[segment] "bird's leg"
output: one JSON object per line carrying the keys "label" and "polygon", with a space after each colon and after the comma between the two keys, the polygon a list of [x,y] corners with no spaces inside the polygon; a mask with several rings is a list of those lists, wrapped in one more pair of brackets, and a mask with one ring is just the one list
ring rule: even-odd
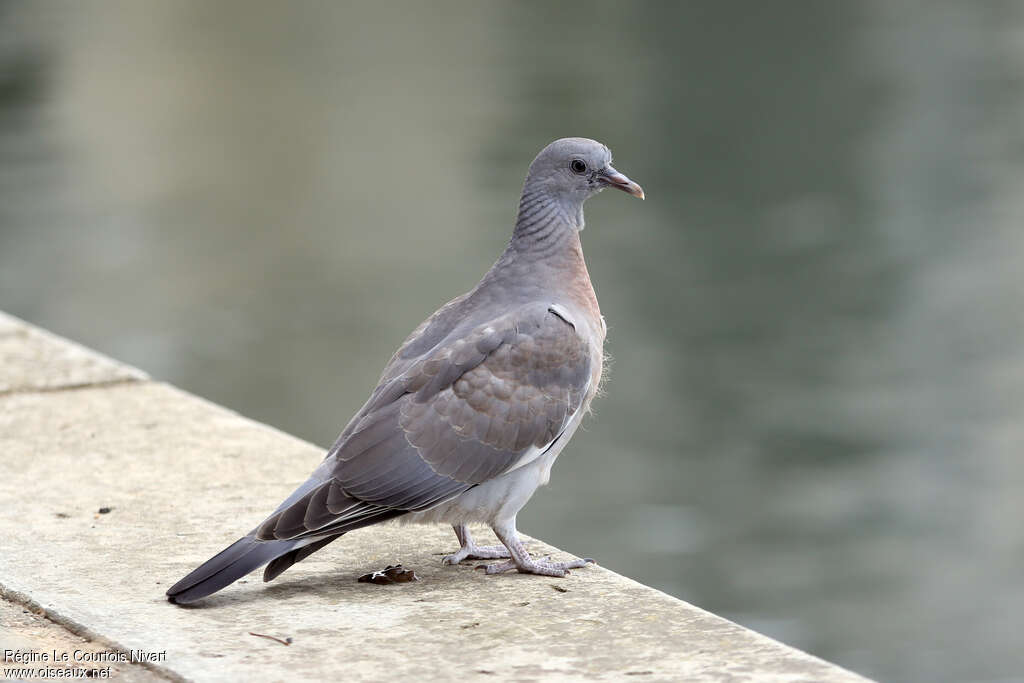
{"label": "bird's leg", "polygon": [[453,528],[461,546],[456,553],[444,557],[442,561],[445,564],[457,564],[462,561],[468,559],[474,560],[479,559],[497,559],[510,557],[508,550],[502,546],[477,546],[474,541],[467,525],[463,524],[456,524]]}
{"label": "bird's leg", "polygon": [[487,565],[481,565],[487,574],[496,574],[515,569],[521,573],[529,573],[550,576],[563,577],[568,574],[570,569],[582,567],[595,561],[589,558],[579,558],[566,562],[553,562],[546,558],[538,560],[532,558],[518,537],[514,520],[509,524],[497,525],[493,527],[494,532],[508,550],[510,557],[509,561]]}

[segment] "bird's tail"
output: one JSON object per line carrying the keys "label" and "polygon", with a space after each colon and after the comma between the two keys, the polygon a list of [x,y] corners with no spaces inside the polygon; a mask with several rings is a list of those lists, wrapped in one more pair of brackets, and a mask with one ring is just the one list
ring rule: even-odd
{"label": "bird's tail", "polygon": [[263,576],[263,581],[268,582],[274,579],[289,568],[338,538],[344,534],[337,534],[314,542],[302,547],[296,548],[276,558],[268,564]]}
{"label": "bird's tail", "polygon": [[250,535],[240,539],[207,561],[168,589],[167,595],[170,602],[178,604],[190,603],[212,594],[252,571],[282,556],[290,554],[296,547],[304,545],[308,540],[287,540],[259,541]]}

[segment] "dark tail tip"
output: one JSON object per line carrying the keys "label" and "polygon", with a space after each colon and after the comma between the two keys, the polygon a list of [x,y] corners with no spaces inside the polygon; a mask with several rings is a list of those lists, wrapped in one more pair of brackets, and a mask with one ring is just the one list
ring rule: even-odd
{"label": "dark tail tip", "polygon": [[240,539],[197,568],[167,590],[168,601],[174,604],[188,604],[215,593],[243,576],[280,556],[289,552],[295,545],[295,541],[258,541],[249,535]]}

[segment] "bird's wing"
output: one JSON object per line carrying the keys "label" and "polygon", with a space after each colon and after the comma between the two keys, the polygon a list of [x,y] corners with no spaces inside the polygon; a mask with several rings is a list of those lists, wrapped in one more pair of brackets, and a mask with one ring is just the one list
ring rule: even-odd
{"label": "bird's wing", "polygon": [[590,348],[561,307],[532,303],[459,334],[450,335],[404,366],[402,372],[387,373],[358,417],[335,444],[319,471],[321,478],[260,525],[256,536],[267,540],[318,536],[337,533],[404,512],[426,509],[483,482],[521,466],[542,454],[561,434],[584,404],[591,380]]}

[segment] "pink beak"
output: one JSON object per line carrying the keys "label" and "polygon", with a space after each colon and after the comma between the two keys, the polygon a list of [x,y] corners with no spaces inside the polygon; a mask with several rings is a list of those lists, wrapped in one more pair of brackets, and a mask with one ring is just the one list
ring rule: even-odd
{"label": "pink beak", "polygon": [[629,194],[642,200],[646,197],[641,186],[631,180],[626,176],[616,170],[611,166],[607,166],[598,174],[601,181],[607,186],[616,188],[626,192]]}

